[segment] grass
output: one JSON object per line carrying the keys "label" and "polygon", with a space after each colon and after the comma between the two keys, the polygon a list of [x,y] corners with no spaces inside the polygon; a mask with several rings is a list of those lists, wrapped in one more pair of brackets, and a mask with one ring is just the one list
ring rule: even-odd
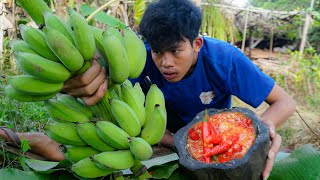
{"label": "grass", "polygon": [[10,99],[4,94],[3,89],[7,84],[7,77],[11,75],[15,75],[20,72],[8,71],[0,71],[0,74],[5,74],[6,76],[1,78],[0,81],[0,125],[8,127],[20,132],[27,132],[42,131],[44,125],[48,122],[49,116],[44,106],[44,102],[21,102],[14,100]]}

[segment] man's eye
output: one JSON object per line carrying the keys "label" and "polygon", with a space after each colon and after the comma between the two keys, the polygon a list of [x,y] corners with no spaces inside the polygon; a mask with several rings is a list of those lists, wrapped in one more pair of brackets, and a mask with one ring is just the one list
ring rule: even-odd
{"label": "man's eye", "polygon": [[154,51],[152,52],[156,55],[160,55],[160,52],[158,51]]}
{"label": "man's eye", "polygon": [[172,55],[173,54],[176,54],[180,52],[179,50],[171,50]]}

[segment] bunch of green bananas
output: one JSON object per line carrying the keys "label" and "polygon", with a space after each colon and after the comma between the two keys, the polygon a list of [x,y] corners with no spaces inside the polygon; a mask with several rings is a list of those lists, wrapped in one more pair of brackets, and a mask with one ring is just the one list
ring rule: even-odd
{"label": "bunch of green bananas", "polygon": [[[82,15],[70,8],[67,8],[68,16],[67,22],[65,22],[58,16],[52,13],[43,0],[35,0],[31,3],[27,0],[19,0],[18,2],[42,28],[41,30],[30,26],[22,25],[19,26],[22,38],[22,40],[12,40],[10,44],[17,64],[24,74],[12,77],[8,80],[9,84],[5,89],[7,95],[11,98],[23,102],[42,101],[51,98],[62,89],[64,81],[74,76],[85,72],[91,65],[91,60],[94,56],[96,52],[100,52],[105,61],[106,68],[109,72],[110,84],[120,84],[128,78],[137,78],[141,73],[145,65],[146,59],[146,53],[144,44],[132,30],[128,27],[121,29],[110,27],[104,30],[89,25]],[[42,8],[29,7],[34,4],[41,6]]]}
{"label": "bunch of green bananas", "polygon": [[[105,30],[89,25],[82,15],[67,7],[68,18],[66,23],[60,17],[52,13],[50,9],[42,0],[18,0],[19,4],[24,8],[39,26],[44,26],[42,30],[24,25],[20,25],[22,40],[11,40],[11,47],[18,66],[25,74],[11,77],[5,91],[10,98],[25,102],[43,101],[51,118],[45,129],[46,134],[52,139],[62,144],[61,149],[67,159],[73,163],[71,171],[84,178],[92,178],[104,176],[129,168],[135,173],[139,171],[142,166],[141,161],[149,159],[153,154],[151,146],[159,142],[164,134],[166,126],[166,114],[164,97],[161,91],[156,85],[152,85],[145,97],[138,82],[133,86],[127,78],[136,78],[141,74],[146,62],[146,52],[143,41],[128,27],[118,28],[107,26]],[[91,60],[97,51],[106,60],[102,63],[106,68],[108,73],[107,77],[113,86],[109,86],[104,98],[95,106],[88,107],[81,99],[59,93],[67,79],[85,72],[91,65]]]}
{"label": "bunch of green bananas", "polygon": [[[143,92],[138,82],[133,87],[130,81],[126,80],[124,83],[115,85],[114,88],[108,90],[112,96],[109,100],[110,110],[110,121],[97,121],[89,107],[81,103],[79,99],[73,97],[65,94],[59,94],[55,97],[45,101],[45,104],[52,120],[45,128],[46,134],[52,139],[62,144],[62,149],[67,159],[74,163],[71,170],[79,176],[86,178],[93,178],[107,175],[118,171],[136,166],[138,162],[147,160],[152,156],[153,152],[151,146],[158,143],[164,135],[166,127],[166,114],[164,106],[165,102],[164,97],[160,89],[155,85],[151,85],[146,97]],[[114,119],[113,123],[111,119]]]}

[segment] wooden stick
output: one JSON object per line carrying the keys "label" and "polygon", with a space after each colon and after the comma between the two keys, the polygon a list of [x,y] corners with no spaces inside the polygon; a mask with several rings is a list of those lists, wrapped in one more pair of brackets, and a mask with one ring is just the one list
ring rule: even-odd
{"label": "wooden stick", "polygon": [[244,52],[246,39],[246,35],[248,20],[248,16],[249,12],[247,9],[245,19],[245,23],[243,35],[242,46],[241,51]]}
{"label": "wooden stick", "polygon": [[[300,45],[299,51],[300,59],[303,54],[306,42],[308,31],[310,25],[311,17],[310,12],[308,12],[307,11],[306,18],[303,30],[302,37]],[[311,11],[313,8],[314,4],[314,0],[311,0],[310,7]]]}
{"label": "wooden stick", "polygon": [[103,10],[110,5],[115,2],[119,0],[112,0],[108,2],[93,12],[86,20],[88,22],[98,13],[102,10]]}

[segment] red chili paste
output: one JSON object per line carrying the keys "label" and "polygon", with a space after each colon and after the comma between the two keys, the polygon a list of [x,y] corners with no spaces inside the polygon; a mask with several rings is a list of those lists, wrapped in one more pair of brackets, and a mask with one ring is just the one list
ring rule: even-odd
{"label": "red chili paste", "polygon": [[194,159],[207,163],[220,163],[227,162],[231,160],[236,158],[241,159],[252,145],[255,139],[255,131],[251,121],[247,116],[240,112],[223,112],[225,113],[214,114],[214,115],[205,117],[203,121],[201,121],[192,126],[189,130],[187,142],[187,147],[189,152]]}

